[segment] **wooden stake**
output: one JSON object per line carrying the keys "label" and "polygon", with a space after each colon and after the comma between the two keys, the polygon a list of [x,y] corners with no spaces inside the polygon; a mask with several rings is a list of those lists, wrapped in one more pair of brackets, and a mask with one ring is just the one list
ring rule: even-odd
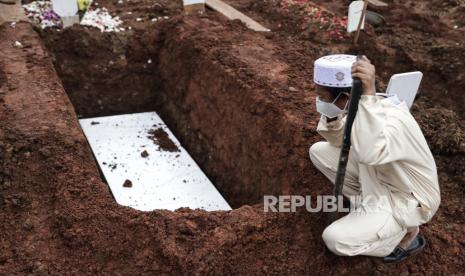
{"label": "wooden stake", "polygon": [[247,27],[253,30],[260,32],[269,32],[270,30],[261,25],[249,17],[237,10],[231,6],[220,0],[206,0],[206,5],[227,17],[228,19],[233,20],[237,19],[241,21],[246,24]]}
{"label": "wooden stake", "polygon": [[356,34],[354,40],[354,41],[355,46],[358,42],[358,39],[359,37],[362,24],[365,19],[366,13],[367,12],[368,0],[364,0],[364,5],[362,13],[357,29]]}

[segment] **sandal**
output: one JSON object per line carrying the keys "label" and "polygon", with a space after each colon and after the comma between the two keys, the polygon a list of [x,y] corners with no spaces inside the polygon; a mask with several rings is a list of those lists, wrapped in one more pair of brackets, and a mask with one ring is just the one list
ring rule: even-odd
{"label": "sandal", "polygon": [[425,238],[421,235],[417,235],[407,249],[404,249],[398,246],[396,247],[392,253],[382,259],[386,263],[396,263],[400,262],[404,260],[409,256],[410,256],[419,252],[425,247],[426,243],[426,242]]}

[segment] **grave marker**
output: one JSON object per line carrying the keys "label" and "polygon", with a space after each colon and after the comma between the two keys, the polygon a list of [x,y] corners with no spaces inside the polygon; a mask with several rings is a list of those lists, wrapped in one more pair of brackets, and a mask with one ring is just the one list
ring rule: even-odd
{"label": "grave marker", "polygon": [[78,11],[78,5],[76,1],[77,0],[52,0],[53,10],[62,18],[63,28],[65,28],[71,26],[75,24],[79,24],[79,16],[77,15]]}
{"label": "grave marker", "polygon": [[[348,20],[347,31],[350,33],[354,31],[356,31],[362,16],[364,5],[364,1],[354,1],[350,4],[348,14]],[[363,19],[362,24],[360,28],[364,30],[365,20],[366,19]]]}
{"label": "grave marker", "polygon": [[360,17],[359,18],[359,22],[357,28],[356,34],[354,40],[354,44],[356,44],[358,43],[358,39],[360,34],[360,31],[362,27],[363,24],[364,26],[365,17],[367,10],[368,4],[368,0],[364,0],[363,9]]}

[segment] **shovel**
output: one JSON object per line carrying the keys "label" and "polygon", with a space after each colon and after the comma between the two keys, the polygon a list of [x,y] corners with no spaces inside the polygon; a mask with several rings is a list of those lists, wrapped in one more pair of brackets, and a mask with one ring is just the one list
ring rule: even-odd
{"label": "shovel", "polygon": [[[339,201],[339,197],[342,193],[346,171],[351,145],[351,137],[352,127],[358,110],[358,106],[362,91],[362,81],[358,78],[354,78],[352,87],[350,95],[350,99],[347,117],[344,132],[343,139],[339,161],[336,175],[334,191],[334,195],[337,201]],[[338,219],[338,212],[332,212],[330,218],[331,222],[332,222]],[[339,206],[343,206],[341,202],[337,202]]]}

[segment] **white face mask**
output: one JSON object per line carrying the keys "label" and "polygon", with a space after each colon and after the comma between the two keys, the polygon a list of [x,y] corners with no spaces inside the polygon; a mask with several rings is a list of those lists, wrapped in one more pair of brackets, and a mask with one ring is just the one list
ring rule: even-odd
{"label": "white face mask", "polygon": [[340,93],[334,100],[332,103],[321,101],[319,96],[316,99],[316,108],[319,113],[331,119],[336,117],[340,115],[341,114],[345,113],[348,105],[348,100],[347,102],[344,108],[345,109],[341,109],[337,106],[335,104],[339,98],[342,94],[349,95],[346,93]]}

